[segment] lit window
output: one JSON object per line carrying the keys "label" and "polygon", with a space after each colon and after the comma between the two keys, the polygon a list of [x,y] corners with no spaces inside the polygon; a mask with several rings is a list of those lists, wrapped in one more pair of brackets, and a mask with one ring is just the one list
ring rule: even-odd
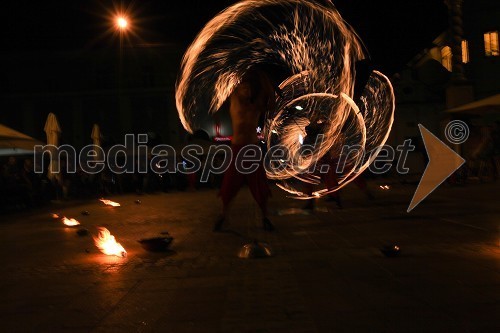
{"label": "lit window", "polygon": [[452,51],[450,47],[448,46],[444,46],[446,47],[441,48],[441,62],[444,67],[449,71],[451,72],[452,70]]}
{"label": "lit window", "polygon": [[462,40],[461,46],[462,52],[462,62],[466,64],[467,63],[470,61],[469,56],[469,50],[468,41],[466,40]]}
{"label": "lit window", "polygon": [[498,31],[489,31],[491,32],[487,32],[484,34],[485,54],[487,56],[500,56],[499,43],[498,35]]}

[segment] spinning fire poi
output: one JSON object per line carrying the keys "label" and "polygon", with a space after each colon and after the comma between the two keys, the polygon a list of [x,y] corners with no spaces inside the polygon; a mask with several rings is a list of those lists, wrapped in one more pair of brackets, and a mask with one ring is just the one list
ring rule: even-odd
{"label": "spinning fire poi", "polygon": [[[345,22],[332,4],[324,4],[303,0],[245,0],[226,9],[213,18],[200,32],[184,56],[176,89],[176,103],[180,119],[185,129],[191,133],[200,127],[206,113],[215,114],[228,99],[233,127],[233,138],[243,132],[255,131],[254,119],[258,119],[258,114],[265,112],[265,136],[268,149],[279,146],[287,151],[286,157],[265,167],[267,178],[276,180],[279,187],[298,198],[318,197],[340,189],[361,174],[376,157],[387,139],[393,122],[394,106],[394,93],[389,80],[380,72],[371,70],[363,81],[355,65],[366,59],[362,43],[351,27]],[[300,190],[299,182],[320,185],[320,160],[329,156],[337,156],[343,167],[337,174],[337,185],[319,189],[313,193],[305,193]],[[270,92],[268,82],[273,83],[273,103],[264,100]],[[344,146],[360,147],[353,152],[343,153]],[[255,139],[245,135],[246,139],[238,143],[247,144]],[[307,144],[313,144],[306,155],[304,149]],[[266,192],[258,188],[257,194]]]}

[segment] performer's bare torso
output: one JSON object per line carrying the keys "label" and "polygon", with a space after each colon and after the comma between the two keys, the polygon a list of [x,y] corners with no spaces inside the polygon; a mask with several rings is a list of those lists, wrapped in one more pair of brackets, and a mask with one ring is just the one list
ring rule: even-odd
{"label": "performer's bare torso", "polygon": [[244,75],[240,84],[235,89],[230,97],[230,104],[229,111],[231,116],[233,131],[232,144],[237,145],[252,144],[256,143],[258,139],[256,130],[261,114],[271,107],[274,107],[274,90],[269,78],[263,72],[255,70],[251,70]]}

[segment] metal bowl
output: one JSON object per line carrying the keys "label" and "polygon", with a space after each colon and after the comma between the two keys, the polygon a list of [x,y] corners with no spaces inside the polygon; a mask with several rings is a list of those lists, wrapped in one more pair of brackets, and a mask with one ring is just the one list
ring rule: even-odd
{"label": "metal bowl", "polygon": [[381,248],[380,251],[387,257],[395,257],[399,256],[401,252],[401,249],[398,245],[394,244],[390,244],[392,245],[387,245]]}
{"label": "metal bowl", "polygon": [[254,258],[264,258],[271,257],[275,254],[273,250],[269,244],[255,240],[254,242],[248,243],[244,245],[240,250],[238,254],[239,258],[247,259]]}
{"label": "metal bowl", "polygon": [[145,250],[151,252],[162,252],[167,251],[169,247],[173,240],[173,237],[155,237],[153,238],[144,239],[138,240],[138,241]]}
{"label": "metal bowl", "polygon": [[89,230],[84,228],[81,228],[76,231],[76,232],[78,236],[83,237],[89,235]]}

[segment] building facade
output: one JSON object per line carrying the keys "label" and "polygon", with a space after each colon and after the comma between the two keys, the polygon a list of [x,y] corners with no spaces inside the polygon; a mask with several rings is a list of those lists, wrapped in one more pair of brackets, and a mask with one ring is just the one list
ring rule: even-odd
{"label": "building facade", "polygon": [[[406,67],[392,77],[396,95],[396,113],[394,129],[392,139],[397,142],[408,137],[419,137],[419,132],[417,124],[421,123],[435,133],[441,133],[442,121],[451,118],[446,110],[451,108],[500,93],[500,56],[498,39],[500,28],[500,2],[489,0],[452,0],[448,2],[461,2],[462,18],[456,18],[450,9],[450,29],[444,32],[433,41],[410,61]],[[461,39],[459,57],[454,58],[453,49],[453,37],[456,30],[460,31]],[[464,81],[457,80],[454,72],[458,68],[463,71]],[[450,91],[455,95],[450,102]],[[453,63],[460,60],[460,67]]]}

